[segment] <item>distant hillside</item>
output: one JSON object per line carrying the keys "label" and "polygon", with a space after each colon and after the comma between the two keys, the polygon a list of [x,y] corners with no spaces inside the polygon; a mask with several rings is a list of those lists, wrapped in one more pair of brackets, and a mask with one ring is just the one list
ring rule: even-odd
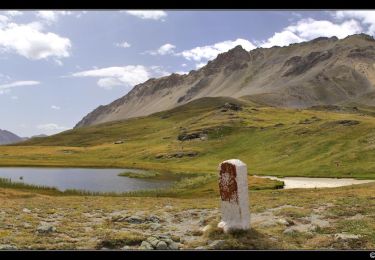
{"label": "distant hillside", "polygon": [[202,68],[184,75],[175,74],[157,79],[151,79],[134,87],[128,94],[106,106],[100,106],[82,119],[75,127],[79,127],[146,115],[173,108],[203,97],[216,97],[220,96],[237,98],[245,97],[249,100],[267,105],[279,107],[304,108],[312,106],[333,105],[341,105],[347,103],[375,106],[375,40],[370,36],[363,34],[349,36],[340,40],[336,37],[327,38],[322,37],[306,42],[291,45],[284,47],[260,48],[248,52],[239,46],[219,55]]}
{"label": "distant hillside", "polygon": [[25,140],[25,139],[18,136],[6,130],[1,130],[0,128],[0,145],[16,143],[21,141]]}
{"label": "distant hillside", "polygon": [[175,108],[143,117],[111,122],[69,130],[49,137],[33,139],[2,148],[0,152],[0,165],[94,167],[137,168],[183,173],[216,173],[218,163],[229,158],[237,158],[249,164],[249,174],[287,176],[335,177],[367,178],[375,179],[375,164],[372,159],[375,155],[375,130],[374,108],[366,107],[316,107],[309,109],[294,109],[269,107],[242,100],[225,97],[219,98],[201,98]]}

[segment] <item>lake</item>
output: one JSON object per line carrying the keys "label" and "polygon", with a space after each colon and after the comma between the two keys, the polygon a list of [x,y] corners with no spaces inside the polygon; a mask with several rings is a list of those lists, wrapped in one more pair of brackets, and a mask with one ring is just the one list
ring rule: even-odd
{"label": "lake", "polygon": [[118,176],[118,174],[125,171],[132,172],[143,172],[145,171],[130,169],[102,169],[80,168],[45,168],[23,167],[0,167],[0,178],[4,178],[11,179],[12,182],[21,182],[26,184],[30,184],[43,186],[54,187],[61,191],[68,189],[82,190],[96,192],[115,192],[117,193],[142,190],[165,188],[171,185],[173,181],[140,179]]}
{"label": "lake", "polygon": [[274,180],[283,181],[285,185],[284,184],[284,189],[305,188],[331,188],[335,187],[348,186],[358,184],[362,184],[367,183],[374,182],[374,180],[358,180],[350,178],[323,178],[301,177],[288,177],[280,178],[272,176],[255,176],[262,178],[268,178]]}

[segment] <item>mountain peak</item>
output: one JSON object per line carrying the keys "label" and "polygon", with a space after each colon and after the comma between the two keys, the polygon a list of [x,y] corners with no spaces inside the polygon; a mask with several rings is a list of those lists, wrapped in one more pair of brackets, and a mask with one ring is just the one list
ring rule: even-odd
{"label": "mountain peak", "polygon": [[239,64],[248,62],[250,59],[250,54],[240,45],[238,45],[233,48],[229,50],[226,52],[218,54],[218,56],[213,60],[208,62],[206,66],[202,68],[204,69],[202,70],[210,71],[214,70],[233,65],[234,63]]}
{"label": "mountain peak", "polygon": [[192,71],[187,75],[172,74],[162,78],[150,80],[136,86],[125,96],[103,107],[96,109],[79,122],[76,127],[147,115],[182,105],[189,101],[205,97],[215,97],[220,96],[238,98],[245,97],[257,103],[275,106],[301,108],[317,105],[333,105],[348,102],[357,102],[361,104],[375,105],[375,99],[371,98],[375,95],[375,67],[375,39],[367,34],[355,34],[342,39],[335,37],[320,37],[307,42],[297,43],[292,46],[265,48],[258,48],[248,52],[240,45],[218,55],[205,66],[196,71]]}

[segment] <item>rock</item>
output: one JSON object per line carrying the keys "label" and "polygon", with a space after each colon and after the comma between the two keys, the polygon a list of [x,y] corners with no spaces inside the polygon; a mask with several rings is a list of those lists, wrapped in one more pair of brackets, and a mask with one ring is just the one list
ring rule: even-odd
{"label": "rock", "polygon": [[176,243],[171,239],[165,239],[164,242],[166,242],[168,246],[169,249],[172,250],[177,250],[179,249],[179,245]]}
{"label": "rock", "polygon": [[147,216],[146,221],[147,221],[155,223],[160,223],[160,219],[156,216],[152,215],[148,217]]}
{"label": "rock", "polygon": [[115,142],[113,143],[115,144],[123,144],[124,142],[120,140]]}
{"label": "rock", "polygon": [[207,250],[208,248],[204,246],[200,246],[195,248],[197,250]]}
{"label": "rock", "polygon": [[362,237],[361,235],[350,234],[346,233],[337,233],[339,234],[335,234],[334,238],[336,239],[334,240],[345,240],[358,239]]}
{"label": "rock", "polygon": [[130,250],[132,248],[128,246],[125,246],[120,249],[122,250]]}
{"label": "rock", "polygon": [[26,208],[25,207],[22,211],[25,213],[31,213],[31,210],[30,210]]}
{"label": "rock", "polygon": [[159,240],[155,237],[150,237],[145,240],[149,243],[154,247],[156,247],[157,243],[158,245]]}
{"label": "rock", "polygon": [[[238,111],[242,110],[242,107],[239,105],[232,103],[228,103],[228,102],[224,104],[221,108],[222,110],[229,110]],[[224,112],[226,111],[222,111]]]}
{"label": "rock", "polygon": [[289,222],[285,219],[279,219],[276,221],[278,224],[285,225],[289,225]]}
{"label": "rock", "polygon": [[155,154],[155,159],[162,159],[164,156],[164,154],[157,154],[156,156]]}
{"label": "rock", "polygon": [[38,226],[36,231],[38,232],[36,233],[42,234],[46,234],[51,233],[56,231],[56,228],[52,225],[47,223],[43,223]]}
{"label": "rock", "polygon": [[215,250],[219,249],[223,249],[223,246],[225,246],[226,242],[225,240],[216,240],[212,242],[208,245],[208,249],[213,249]]}
{"label": "rock", "polygon": [[145,241],[144,240],[139,248],[140,249],[159,250],[178,250],[180,246],[179,245],[179,244],[173,241],[169,236],[163,235],[157,235],[159,236],[154,236],[148,237]]}
{"label": "rock", "polygon": [[168,249],[168,247],[167,243],[161,240],[161,241],[158,242],[156,246],[156,250],[164,250]]}
{"label": "rock", "polygon": [[6,244],[1,245],[0,243],[0,250],[17,250],[17,247],[12,245]]}
{"label": "rock", "polygon": [[152,250],[154,249],[152,245],[148,242],[146,241],[142,241],[141,245],[140,245],[139,249],[148,250]]}
{"label": "rock", "polygon": [[162,224],[156,223],[152,223],[150,226],[151,229],[155,231],[156,230],[160,229],[161,225]]}
{"label": "rock", "polygon": [[208,140],[208,135],[206,134],[201,134],[200,139],[201,141],[205,141]]}
{"label": "rock", "polygon": [[124,221],[129,223],[132,224],[140,224],[145,222],[145,220],[138,216],[130,216],[132,217],[128,217],[124,219]]}
{"label": "rock", "polygon": [[292,228],[288,228],[284,230],[283,233],[285,235],[291,235],[297,232],[296,231],[296,230]]}

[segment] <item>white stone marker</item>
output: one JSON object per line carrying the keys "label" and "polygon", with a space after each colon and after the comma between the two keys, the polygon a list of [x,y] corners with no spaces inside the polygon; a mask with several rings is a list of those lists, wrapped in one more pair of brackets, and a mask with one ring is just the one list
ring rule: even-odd
{"label": "white stone marker", "polygon": [[246,230],[250,228],[249,196],[248,191],[248,182],[247,167],[245,163],[237,159],[231,159],[221,163],[219,167],[219,184],[221,200],[221,206],[222,220],[217,226],[227,232],[233,230]]}

